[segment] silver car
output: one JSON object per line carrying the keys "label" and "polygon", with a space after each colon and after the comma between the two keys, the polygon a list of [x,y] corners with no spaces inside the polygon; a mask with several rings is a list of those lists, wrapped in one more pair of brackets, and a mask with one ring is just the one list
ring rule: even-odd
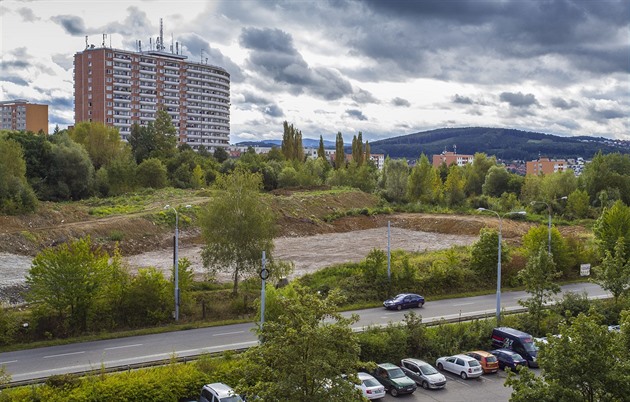
{"label": "silver car", "polygon": [[419,385],[426,389],[440,389],[445,387],[446,383],[446,377],[440,373],[432,366],[428,363],[422,360],[411,358],[406,358],[401,360],[401,368],[407,376],[415,381]]}

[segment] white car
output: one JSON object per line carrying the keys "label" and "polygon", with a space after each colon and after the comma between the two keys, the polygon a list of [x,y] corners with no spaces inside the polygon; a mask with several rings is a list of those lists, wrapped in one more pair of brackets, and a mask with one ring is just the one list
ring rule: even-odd
{"label": "white car", "polygon": [[225,384],[221,383],[211,383],[203,386],[199,400],[201,402],[243,402],[243,400],[232,388]]}
{"label": "white car", "polygon": [[386,394],[385,387],[378,382],[372,375],[360,371],[357,375],[362,384],[355,384],[356,388],[361,390],[364,397],[370,400],[379,399],[385,397]]}
{"label": "white car", "polygon": [[483,370],[479,362],[472,357],[461,354],[451,356],[449,357],[441,357],[437,359],[436,364],[439,370],[445,370],[460,376],[463,379],[480,377],[483,373]]}

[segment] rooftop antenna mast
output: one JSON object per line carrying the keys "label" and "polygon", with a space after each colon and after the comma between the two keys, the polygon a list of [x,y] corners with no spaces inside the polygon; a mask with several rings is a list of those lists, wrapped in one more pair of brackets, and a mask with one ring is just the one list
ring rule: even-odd
{"label": "rooftop antenna mast", "polygon": [[103,38],[102,47],[105,47],[105,43],[107,36],[107,34],[103,33],[102,36],[103,34]]}
{"label": "rooftop antenna mast", "polygon": [[86,50],[89,46],[88,43],[88,37],[86,34],[85,39]]}
{"label": "rooftop antenna mast", "polygon": [[173,55],[174,52],[174,40],[173,33],[171,33],[171,41],[170,50]]}
{"label": "rooftop antenna mast", "polygon": [[165,50],[164,49],[163,34],[163,20],[164,19],[160,18],[160,32],[158,49],[156,50],[161,51]]}

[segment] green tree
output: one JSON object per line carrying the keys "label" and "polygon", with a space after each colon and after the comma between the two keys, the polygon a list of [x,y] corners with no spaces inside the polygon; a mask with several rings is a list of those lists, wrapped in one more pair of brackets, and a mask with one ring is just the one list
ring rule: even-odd
{"label": "green tree", "polygon": [[626,259],[630,256],[630,208],[618,199],[610,208],[605,208],[593,227],[593,231],[603,255],[607,251],[614,254],[619,238],[624,238],[624,247],[623,254]]}
{"label": "green tree", "polygon": [[37,199],[26,178],[26,164],[23,155],[22,148],[18,142],[11,140],[4,139],[0,137],[0,170],[0,212],[10,214],[16,214],[34,211],[37,205]]}
{"label": "green tree", "polygon": [[610,292],[613,296],[615,303],[617,303],[620,297],[625,294],[630,290],[630,261],[626,256],[626,243],[624,237],[619,237],[613,253],[608,250],[606,250],[604,259],[599,267],[595,267],[595,276],[593,281],[599,284],[604,289]]}
{"label": "green tree", "polygon": [[[561,272],[567,272],[570,267],[571,258],[570,257],[570,251],[567,242],[558,229],[552,225],[551,234],[551,255],[556,269]],[[537,254],[540,248],[543,247],[548,251],[549,241],[549,229],[547,225],[539,225],[531,227],[523,237],[522,244],[525,256],[530,258]]]}
{"label": "green tree", "polygon": [[432,166],[427,157],[423,152],[415,165],[411,170],[411,174],[410,172],[407,185],[407,196],[410,200],[415,201],[429,202],[431,199],[431,174]]}
{"label": "green tree", "polygon": [[94,302],[94,297],[103,281],[103,273],[107,270],[109,255],[101,249],[94,247],[90,238],[86,237],[69,243],[64,243],[56,248],[45,249],[34,258],[26,279],[29,290],[26,295],[27,300],[37,307],[54,312],[62,319],[68,317],[71,327],[82,331],[86,330],[88,317]]}
{"label": "green tree", "polygon": [[569,218],[576,219],[580,219],[587,218],[590,214],[590,203],[588,193],[584,190],[577,189],[568,195],[567,199],[566,208],[566,212]]}
{"label": "green tree", "polygon": [[444,184],[444,197],[448,206],[451,207],[455,207],[461,205],[465,200],[465,194],[464,190],[465,186],[465,179],[463,175],[462,168],[454,164],[449,169],[447,178]]}
{"label": "green tree", "polygon": [[489,196],[494,197],[499,197],[505,192],[509,191],[510,174],[504,166],[495,166],[490,167],[485,178],[485,180],[482,186],[482,193]]}
{"label": "green tree", "polygon": [[94,179],[94,168],[87,152],[82,146],[71,140],[67,134],[62,133],[55,136],[51,151],[51,165],[46,179],[47,189],[47,198],[54,200],[79,200],[87,197],[91,195],[93,189]]}
{"label": "green tree", "polygon": [[154,149],[148,156],[161,158],[163,159],[171,157],[175,154],[178,141],[177,130],[172,123],[172,118],[165,110],[161,109],[156,112],[156,119],[154,123],[153,122],[149,123],[149,130],[152,134]]}
{"label": "green tree", "polygon": [[482,187],[486,179],[486,175],[491,167],[496,165],[496,157],[489,157],[484,153],[475,153],[472,164],[466,165],[465,175],[466,183],[465,191],[468,196],[481,195],[482,193]]}
{"label": "green tree", "polygon": [[[496,281],[497,276],[498,256],[498,230],[487,228],[481,228],[480,233],[479,240],[472,245],[470,249],[470,263],[471,269],[477,273],[480,277],[490,281]],[[501,254],[501,261],[505,264],[509,262],[510,254],[509,250],[502,241]]]}
{"label": "green tree", "polygon": [[166,187],[168,182],[167,175],[167,169],[159,158],[148,158],[138,165],[136,172],[136,181],[140,187],[157,189]]}
{"label": "green tree", "polygon": [[358,342],[350,326],[358,320],[357,315],[347,319],[337,312],[337,308],[341,301],[338,292],[333,292],[325,299],[302,287],[294,287],[295,293],[292,298],[280,297],[277,302],[282,306],[280,315],[272,321],[266,321],[263,328],[259,329],[258,333],[263,342],[245,352],[246,365],[239,389],[247,394],[256,395],[263,400],[272,401],[300,402],[331,401],[361,401],[362,397],[348,380],[342,377],[343,374],[355,373],[360,366]]}
{"label": "green tree", "polygon": [[229,158],[229,155],[227,151],[224,147],[216,147],[213,153],[213,157],[220,163],[222,163]]}
{"label": "green tree", "polygon": [[326,159],[323,137],[324,136],[320,135],[318,150],[317,152],[318,158],[321,158]]}
{"label": "green tree", "polygon": [[108,195],[118,195],[135,190],[136,176],[136,171],[137,167],[136,162],[131,152],[130,148],[127,147],[114,158],[106,168],[107,178],[107,182],[109,191]]}
{"label": "green tree", "polygon": [[233,294],[237,293],[239,280],[244,276],[249,275],[257,271],[261,264],[262,251],[266,251],[268,258],[271,258],[273,250],[273,238],[275,230],[273,213],[269,207],[263,200],[260,194],[262,179],[260,174],[255,174],[240,168],[229,175],[219,175],[213,185],[220,195],[212,198],[208,203],[200,218],[200,224],[205,244],[202,253],[204,266],[208,268],[213,272],[227,270],[231,273],[233,281]]}
{"label": "green tree", "polygon": [[630,376],[627,375],[629,367],[628,360],[628,350],[618,346],[615,334],[611,334],[606,327],[597,323],[595,318],[580,314],[571,324],[561,323],[559,337],[548,337],[548,344],[541,348],[538,357],[541,373],[536,376],[529,369],[520,370],[520,376],[510,375],[505,384],[514,388],[510,402],[538,401],[586,401],[590,402],[601,401],[624,401],[630,393]]}
{"label": "green tree", "polygon": [[555,200],[569,195],[577,189],[577,178],[572,170],[555,172],[551,174],[541,176],[541,199],[548,200]]}
{"label": "green tree", "polygon": [[128,137],[128,142],[131,147],[133,156],[138,164],[150,156],[155,147],[153,139],[153,132],[147,127],[143,127],[136,123],[134,123],[131,127],[130,133]]}
{"label": "green tree", "polygon": [[380,187],[382,188],[384,197],[389,201],[398,202],[403,202],[406,200],[407,188],[407,184],[409,176],[409,168],[406,160],[394,159],[387,157],[385,161],[381,177]]}
{"label": "green tree", "polygon": [[[583,187],[589,194],[591,201],[595,202],[599,201],[600,193],[604,192],[609,195],[614,195],[613,200],[622,199],[626,205],[630,204],[630,155],[617,153],[605,154],[600,152],[595,155],[590,163],[586,165],[580,177]],[[601,208],[606,206],[600,203]]]}
{"label": "green tree", "polygon": [[85,148],[96,170],[103,166],[108,165],[121,150],[122,144],[119,132],[117,128],[105,125],[99,122],[79,122],[73,129],[69,130],[68,135],[76,142]]}
{"label": "green tree", "polygon": [[536,335],[541,335],[541,323],[543,319],[549,312],[545,307],[546,303],[551,301],[556,294],[560,292],[560,286],[554,282],[559,275],[551,255],[549,255],[546,245],[541,245],[536,252],[530,255],[525,269],[521,270],[518,275],[525,287],[525,291],[531,296],[527,299],[518,301],[519,304],[528,309],[528,316],[532,319],[533,331]]}
{"label": "green tree", "polygon": [[174,304],[174,298],[172,290],[172,284],[166,279],[161,271],[153,267],[139,269],[137,274],[133,276],[122,306],[127,313],[125,318],[129,326],[136,327],[159,324],[170,320],[171,314]]}
{"label": "green tree", "polygon": [[345,159],[345,155],[343,138],[341,132],[337,133],[336,141],[335,164],[335,169],[339,169],[344,167],[346,166]]}

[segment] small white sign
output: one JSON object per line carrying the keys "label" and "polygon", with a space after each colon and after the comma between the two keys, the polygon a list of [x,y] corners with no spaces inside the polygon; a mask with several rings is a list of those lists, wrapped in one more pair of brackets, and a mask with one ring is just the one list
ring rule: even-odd
{"label": "small white sign", "polygon": [[588,276],[590,275],[590,271],[591,265],[589,264],[581,264],[580,267],[580,275],[583,276]]}

